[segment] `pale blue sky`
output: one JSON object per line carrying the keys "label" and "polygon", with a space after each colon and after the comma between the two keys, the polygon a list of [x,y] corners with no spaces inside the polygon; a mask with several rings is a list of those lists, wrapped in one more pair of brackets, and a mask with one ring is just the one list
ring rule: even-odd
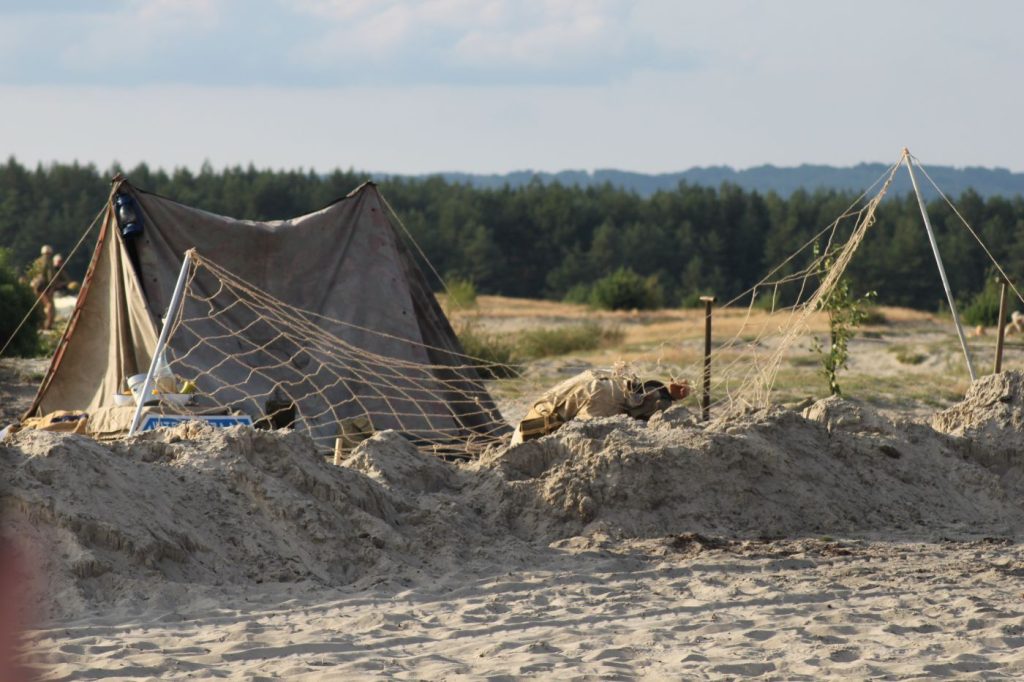
{"label": "pale blue sky", "polygon": [[835,164],[895,160],[905,144],[927,164],[1000,166],[1024,171],[1021,88],[1023,4],[1014,0],[857,0],[704,0],[420,0],[0,0],[0,152],[28,163],[78,160],[106,167],[115,159],[128,166],[143,160],[155,166],[254,164],[274,167],[353,168],[400,173],[618,168],[643,172],[682,170],[696,165]]}

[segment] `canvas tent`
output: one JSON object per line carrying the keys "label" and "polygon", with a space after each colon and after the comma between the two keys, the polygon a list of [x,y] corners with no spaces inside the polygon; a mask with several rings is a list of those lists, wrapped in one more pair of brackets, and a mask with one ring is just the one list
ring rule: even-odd
{"label": "canvas tent", "polygon": [[[27,416],[40,416],[60,409],[88,412],[92,431],[101,436],[126,431],[131,410],[113,404],[126,376],[147,372],[185,251],[192,249],[279,301],[311,314],[308,319],[331,336],[373,354],[360,362],[359,372],[342,380],[310,370],[303,392],[318,395],[335,417],[354,416],[373,409],[373,428],[408,430],[428,440],[499,433],[508,430],[473,370],[465,366],[457,339],[375,184],[367,183],[319,211],[293,219],[267,222],[234,219],[206,212],[139,189],[118,178],[111,196],[129,194],[143,218],[142,234],[123,238],[112,201],[104,217],[95,251],[67,329]],[[283,381],[295,382],[295,348],[274,347],[283,343],[251,320],[252,313],[218,298],[218,281],[196,274],[193,289],[210,293],[211,301],[224,304],[215,327],[205,321],[171,337],[167,352],[173,357],[188,354],[190,362],[210,371],[206,380],[239,388],[219,401],[257,417],[264,407],[261,400]],[[398,384],[389,395],[366,380],[376,371],[396,373],[381,357],[425,367],[427,379],[412,387]],[[308,423],[315,436],[334,438],[337,424],[329,419]],[[228,325],[235,336],[197,349],[196,335],[214,337]],[[262,359],[241,351],[258,346]],[[259,360],[261,369],[254,377],[250,366]],[[281,372],[268,359],[280,358]]]}

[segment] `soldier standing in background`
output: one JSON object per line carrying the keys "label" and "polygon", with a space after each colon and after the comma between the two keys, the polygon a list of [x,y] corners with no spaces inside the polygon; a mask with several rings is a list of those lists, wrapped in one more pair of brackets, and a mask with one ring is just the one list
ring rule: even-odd
{"label": "soldier standing in background", "polygon": [[53,327],[55,316],[55,310],[53,298],[53,290],[49,285],[54,276],[55,272],[52,259],[53,255],[53,250],[51,246],[45,244],[41,249],[41,255],[31,265],[28,272],[29,283],[33,290],[42,302],[44,313],[43,329],[48,330]]}
{"label": "soldier standing in background", "polygon": [[68,295],[73,294],[78,290],[78,283],[72,280],[62,269],[64,265],[64,260],[62,254],[54,254],[52,262],[55,278],[50,289],[55,294],[64,294]]}

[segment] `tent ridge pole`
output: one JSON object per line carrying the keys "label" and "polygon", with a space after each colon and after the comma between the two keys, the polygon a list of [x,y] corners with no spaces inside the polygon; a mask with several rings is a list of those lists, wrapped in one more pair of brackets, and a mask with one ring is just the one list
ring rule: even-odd
{"label": "tent ridge pole", "polygon": [[134,435],[139,425],[144,407],[151,390],[154,376],[159,360],[165,349],[173,322],[177,315],[182,301],[184,289],[194,253],[194,249],[190,249],[184,253],[182,266],[162,327],[140,395],[128,435],[129,437]]}
{"label": "tent ridge pole", "polygon": [[965,358],[968,370],[972,383],[977,379],[962,326],[937,244],[927,211],[913,171],[909,150],[904,148],[903,152],[906,165],[916,197],[941,278]]}

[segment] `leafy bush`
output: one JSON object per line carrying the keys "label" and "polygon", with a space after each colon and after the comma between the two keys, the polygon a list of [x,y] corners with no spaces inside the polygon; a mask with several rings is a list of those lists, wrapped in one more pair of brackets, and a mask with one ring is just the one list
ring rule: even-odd
{"label": "leafy bush", "polygon": [[565,303],[585,304],[589,304],[591,295],[591,287],[583,283],[577,283],[570,288],[566,293],[563,299]]}
{"label": "leafy bush", "polygon": [[[0,247],[0,348],[6,345],[25,316],[33,306],[36,297],[30,286],[19,281],[16,269],[12,265],[9,251]],[[3,355],[31,356],[39,352],[39,329],[43,316],[41,307],[37,307],[13,340]]]}
{"label": "leafy bush", "polygon": [[475,284],[471,280],[462,278],[454,277],[447,280],[445,284],[447,295],[447,306],[449,311],[475,308],[477,303],[477,292]]}
{"label": "leafy bush", "polygon": [[60,318],[55,321],[54,327],[50,330],[39,332],[38,345],[35,354],[38,357],[52,357],[56,352],[60,342],[69,323],[69,318]]}
{"label": "leafy bush", "polygon": [[988,278],[984,289],[975,295],[963,310],[962,317],[964,323],[973,326],[994,326],[998,323],[1005,324],[1006,320],[998,321],[999,309],[1000,285],[992,278]]}
{"label": "leafy bush", "polygon": [[701,309],[705,307],[705,303],[699,299],[705,294],[698,292],[692,292],[682,296],[679,300],[679,307],[690,309]]}
{"label": "leafy bush", "polygon": [[620,268],[614,272],[596,281],[591,289],[590,302],[594,307],[611,310],[654,309],[662,306],[664,297],[662,288],[655,275],[645,278],[628,268]]}
{"label": "leafy bush", "polygon": [[516,343],[516,355],[521,358],[528,359],[562,355],[581,350],[592,350],[617,343],[622,340],[624,333],[617,327],[608,328],[593,322],[587,322],[583,324],[549,328],[542,328],[525,331],[520,334]]}
{"label": "leafy bush", "polygon": [[[819,303],[819,309],[827,313],[829,320],[829,346],[824,349],[816,338],[811,348],[821,357],[822,372],[828,383],[831,395],[841,396],[842,392],[838,382],[839,371],[846,368],[849,354],[848,345],[867,316],[867,310],[876,293],[872,291],[858,297],[850,292],[849,282],[846,277],[841,277]],[[819,278],[823,280],[834,264],[832,257],[826,254],[819,267]],[[819,252],[817,243],[813,249],[816,256]]]}

